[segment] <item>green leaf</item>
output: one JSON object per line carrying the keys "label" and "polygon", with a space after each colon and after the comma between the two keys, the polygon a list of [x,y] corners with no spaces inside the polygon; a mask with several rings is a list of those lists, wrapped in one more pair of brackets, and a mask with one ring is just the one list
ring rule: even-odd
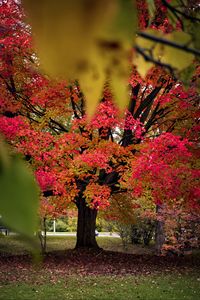
{"label": "green leaf", "polygon": [[[168,19],[169,17],[170,22],[175,29],[176,27],[176,25],[178,20],[177,16],[181,17],[179,15],[173,12],[169,9],[167,9]],[[169,4],[171,6],[176,8],[178,8],[176,7],[180,5],[180,1],[175,0],[171,0]]]}
{"label": "green leaf", "polygon": [[0,191],[1,195],[0,206],[0,213],[2,216],[3,222],[9,227],[19,233],[28,238],[33,238],[33,235],[37,228],[38,223],[38,219],[37,215],[38,213],[39,197],[39,190],[33,175],[22,160],[17,157],[10,157],[9,161],[9,165],[1,167],[0,172]]}
{"label": "green leaf", "polygon": [[0,134],[0,171],[9,166],[10,162],[10,160],[8,154],[8,150],[4,143],[3,144],[3,140]]}
{"label": "green leaf", "polygon": [[195,73],[195,68],[196,68],[195,64],[192,64],[183,70],[179,72],[178,77],[183,83],[185,88],[189,88],[191,83],[191,80],[193,76]]}
{"label": "green leaf", "polygon": [[[200,40],[199,36],[200,28],[200,23],[195,22],[195,23],[192,24],[190,33],[193,39],[193,42],[196,49],[200,49]],[[199,17],[200,19],[200,16]]]}
{"label": "green leaf", "polygon": [[150,18],[150,22],[154,17],[156,8],[155,5],[154,0],[147,0],[148,9]]}

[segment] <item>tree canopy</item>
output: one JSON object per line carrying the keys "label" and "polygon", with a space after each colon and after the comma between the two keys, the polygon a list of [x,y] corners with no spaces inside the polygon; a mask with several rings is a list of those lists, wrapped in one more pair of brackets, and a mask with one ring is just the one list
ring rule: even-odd
{"label": "tree canopy", "polygon": [[[73,13],[66,24],[58,23],[53,31],[51,15],[56,8],[55,17],[59,19],[60,7],[55,3],[47,9],[45,0],[41,2],[45,9],[41,10],[37,3],[29,12],[33,13],[33,19],[44,12],[48,26],[45,33],[33,28],[41,48],[39,52],[41,63],[46,71],[53,70],[47,75],[41,71],[38,58],[33,47],[30,26],[24,23],[24,14],[18,1],[1,1],[0,10],[1,14],[0,41],[1,48],[0,83],[1,94],[0,103],[1,114],[0,123],[0,130],[10,145],[11,149],[21,154],[34,173],[40,188],[40,215],[61,215],[70,203],[74,203],[78,209],[77,247],[97,247],[94,233],[96,216],[99,209],[109,209],[111,195],[129,193],[133,208],[135,200],[148,193],[155,205],[175,203],[181,201],[183,209],[199,211],[199,191],[198,183],[199,171],[197,162],[198,154],[199,105],[198,92],[199,67],[196,58],[198,51],[190,47],[187,33],[183,33],[184,25],[183,20],[192,18],[199,24],[195,12],[198,7],[188,5],[186,10],[181,10],[177,7],[172,11],[171,5],[162,1],[148,1],[150,10],[145,1],[138,1],[139,21],[138,28],[144,29],[148,27],[147,31],[140,31],[134,43],[130,36],[134,36],[136,25],[129,27],[133,16],[135,22],[134,8],[129,10],[130,1],[125,1],[127,5],[115,15],[116,28],[107,26],[113,7],[102,21],[106,24],[98,50],[94,50],[97,35],[81,25],[89,15],[89,24],[96,24],[99,34],[98,18],[102,19],[108,1],[99,1],[93,6],[82,6],[82,1],[75,1]],[[181,68],[186,69],[186,86],[178,75]],[[85,58],[87,67],[82,69],[77,57]],[[71,31],[72,20],[77,16],[80,23]],[[83,37],[76,36],[76,29],[80,35],[80,29],[88,34]],[[118,26],[127,32],[125,36],[116,30]],[[141,59],[149,61],[150,65],[143,67]],[[64,40],[63,33],[69,34],[72,40]],[[178,16],[175,23],[171,23],[170,18],[173,12],[173,17]],[[43,34],[51,38],[42,44]],[[65,7],[67,1],[63,1],[63,13],[70,9]],[[130,41],[127,51],[123,37]],[[123,5],[123,1],[110,1],[116,5]],[[55,74],[65,78],[51,78]],[[182,40],[182,44],[176,45],[178,39]],[[127,13],[130,19],[125,23]],[[178,59],[180,54],[179,64],[172,56]],[[175,24],[179,31],[174,32]],[[26,203],[31,201],[27,195]],[[44,52],[48,61],[44,61]],[[74,46],[77,51],[73,53]],[[192,71],[190,65],[193,61]]]}

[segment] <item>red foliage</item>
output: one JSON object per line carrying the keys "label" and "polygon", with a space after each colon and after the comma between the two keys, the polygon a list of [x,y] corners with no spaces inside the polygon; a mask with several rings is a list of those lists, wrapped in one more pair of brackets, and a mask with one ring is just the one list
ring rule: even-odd
{"label": "red foliage", "polygon": [[195,209],[200,209],[199,197],[197,196],[199,188],[198,187],[199,170],[193,169],[192,166],[193,159],[191,151],[187,148],[193,146],[187,139],[183,139],[170,133],[164,133],[157,138],[147,143],[143,146],[137,159],[134,159],[132,165],[132,174],[130,178],[128,178],[128,186],[131,186],[133,190],[133,197],[137,197],[142,195],[144,189],[150,189],[152,195],[156,204],[168,203],[173,200],[184,199],[186,207],[188,207]]}
{"label": "red foliage", "polygon": [[[197,93],[195,83],[186,91],[180,82],[176,82],[160,68],[154,67],[144,81],[134,68],[130,77],[131,95],[130,107],[121,115],[114,104],[110,90],[106,85],[103,97],[92,120],[89,122],[86,116],[84,98],[77,83],[58,82],[50,80],[39,72],[37,68],[37,60],[31,46],[30,28],[23,23],[23,13],[19,5],[15,1],[9,0],[0,5],[1,26],[0,31],[0,43],[3,50],[0,55],[1,60],[0,69],[0,89],[1,93],[0,104],[0,131],[19,153],[23,153],[25,157],[31,164],[41,188],[41,214],[46,214],[48,210],[52,214],[62,213],[68,203],[72,202],[77,203],[78,199],[84,198],[91,207],[97,209],[109,207],[110,195],[116,192],[124,192],[124,187],[132,192],[133,197],[140,197],[145,189],[151,192],[153,199],[157,204],[175,202],[183,198],[185,208],[199,210],[200,206],[199,200],[200,192],[197,182],[199,174],[194,162],[198,151],[198,141],[197,132],[199,128],[198,119]],[[169,33],[171,28],[166,17],[165,11],[160,1],[156,1],[157,9],[157,14],[151,26]],[[139,9],[146,13],[139,21],[142,28],[146,27],[148,16],[145,1],[138,1]],[[50,200],[43,198],[48,195]]]}

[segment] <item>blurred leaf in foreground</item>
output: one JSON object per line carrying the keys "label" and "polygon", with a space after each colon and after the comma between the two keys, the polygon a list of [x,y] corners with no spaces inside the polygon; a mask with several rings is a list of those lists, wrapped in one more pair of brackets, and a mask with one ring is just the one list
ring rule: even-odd
{"label": "blurred leaf in foreground", "polygon": [[0,213],[2,216],[3,222],[10,228],[19,233],[23,236],[27,238],[33,238],[33,235],[37,228],[38,223],[38,219],[37,215],[38,213],[39,199],[39,190],[33,175],[31,172],[22,160],[15,156],[9,156],[9,154],[5,155],[7,148],[1,141],[0,146]]}
{"label": "blurred leaf in foreground", "polygon": [[130,55],[134,43],[135,33],[137,29],[137,12],[134,1],[130,0],[76,0],[72,1],[60,0],[60,2],[44,0],[37,1],[27,0],[23,1],[28,17],[28,21],[32,26],[35,43],[41,63],[41,67],[45,72],[51,76],[79,80],[81,88],[85,96],[88,115],[91,116],[94,112],[103,92],[103,86],[106,79],[111,80],[111,85],[116,102],[122,108],[128,104],[129,100],[129,94],[127,89],[123,85],[128,85]]}

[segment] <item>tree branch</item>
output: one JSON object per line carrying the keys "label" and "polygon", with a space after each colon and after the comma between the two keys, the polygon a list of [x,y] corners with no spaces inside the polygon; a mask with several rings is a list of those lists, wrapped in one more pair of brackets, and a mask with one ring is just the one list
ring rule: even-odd
{"label": "tree branch", "polygon": [[[190,48],[185,45],[181,45],[175,42],[170,41],[166,39],[159,37],[157,37],[151,34],[143,32],[138,32],[138,36],[142,37],[142,38],[157,42],[174,48],[179,49],[186,52],[191,53],[195,55],[200,56],[200,51],[196,49]],[[142,49],[137,46],[136,45],[136,49],[138,52],[137,48]]]}
{"label": "tree branch", "polygon": [[50,119],[50,124],[52,122],[53,123],[60,128],[56,128],[54,129],[60,130],[64,132],[68,132],[68,131],[64,125],[55,120],[51,118]]}
{"label": "tree branch", "polygon": [[183,17],[192,21],[193,22],[200,22],[200,19],[189,15],[179,10],[173,6],[169,4],[166,0],[162,0],[163,5],[167,7],[175,16],[179,19],[176,14],[182,15]]}
{"label": "tree branch", "polygon": [[144,59],[148,62],[151,62],[157,65],[165,68],[168,69],[176,81],[176,79],[174,72],[176,70],[169,64],[163,63],[146,54],[143,49],[138,46],[135,46],[136,51],[141,55],[142,55]]}

